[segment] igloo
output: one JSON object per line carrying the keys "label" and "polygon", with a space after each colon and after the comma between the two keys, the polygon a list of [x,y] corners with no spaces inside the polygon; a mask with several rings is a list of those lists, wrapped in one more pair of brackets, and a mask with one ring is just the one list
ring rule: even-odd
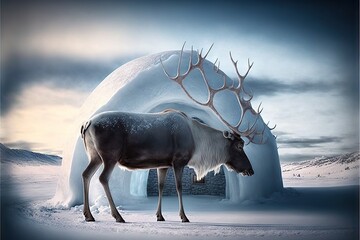
{"label": "igloo", "polygon": [[[185,112],[188,116],[197,118],[212,127],[221,130],[228,130],[210,108],[195,103],[175,81],[170,80],[168,75],[173,76],[177,74],[180,56],[181,56],[180,73],[187,72],[190,58],[195,63],[198,59],[199,53],[191,51],[168,51],[139,58],[121,66],[104,79],[90,95],[82,106],[78,117],[74,124],[63,152],[63,161],[56,193],[53,199],[53,204],[69,207],[83,203],[82,172],[86,168],[88,161],[80,134],[80,128],[83,123],[95,114],[106,111],[139,112],[143,113],[156,112],[171,108]],[[256,121],[256,128],[263,133],[263,143],[259,144],[250,142],[244,149],[252,164],[255,174],[250,177],[245,177],[224,168],[226,187],[225,198],[236,203],[246,200],[254,200],[267,197],[273,193],[282,190],[283,186],[279,158],[277,149],[276,140],[260,116]],[[110,186],[114,200],[117,205],[126,203],[131,204],[133,198],[147,198],[147,185],[149,170],[143,170],[131,171],[115,168],[110,180]],[[225,80],[226,85],[239,84],[225,74],[213,63],[205,59],[202,65],[203,73],[196,68],[191,71],[184,81],[187,92],[197,101],[206,101],[208,94],[204,84],[204,77],[208,80],[210,85],[215,88],[221,86]],[[214,104],[218,111],[227,122],[235,124],[241,116],[241,110],[237,101],[232,98],[230,92],[224,91],[214,98]],[[104,197],[104,191],[98,180],[99,170],[93,178],[90,188],[90,204],[107,204],[107,201],[101,201]],[[254,121],[253,115],[244,115],[244,125]]]}

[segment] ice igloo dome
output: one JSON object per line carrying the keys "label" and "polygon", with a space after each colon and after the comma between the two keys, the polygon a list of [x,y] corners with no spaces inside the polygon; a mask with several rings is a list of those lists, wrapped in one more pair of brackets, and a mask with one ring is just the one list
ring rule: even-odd
{"label": "ice igloo dome", "polygon": [[[156,112],[171,108],[185,112],[188,116],[200,119],[211,127],[221,130],[229,130],[209,108],[199,105],[189,98],[179,84],[172,80],[165,74],[164,68],[170,76],[176,76],[180,57],[182,56],[182,62],[179,73],[187,72],[190,56],[195,63],[200,55],[196,52],[186,51],[181,55],[181,51],[169,51],[138,58],[120,67],[107,76],[91,94],[83,105],[64,149],[62,167],[56,194],[53,200],[55,204],[68,207],[83,203],[82,173],[88,164],[88,160],[80,134],[80,125],[94,115],[101,112],[110,111],[139,112],[143,113]],[[250,177],[244,177],[224,168],[226,183],[226,198],[232,201],[238,202],[266,197],[275,192],[282,190],[283,186],[276,141],[271,132],[260,117],[255,125],[263,132],[264,144],[249,143],[244,149],[253,167],[255,174]],[[147,179],[150,170],[127,171],[119,168],[115,168],[110,179],[110,186],[114,200],[117,205],[128,203],[135,197],[146,197]],[[236,123],[241,115],[241,110],[237,101],[232,98],[229,92],[225,91],[214,98],[214,103],[222,117],[230,123]],[[184,85],[189,94],[198,101],[206,101],[208,94],[204,82],[204,77],[199,70],[194,68],[184,80]],[[210,85],[215,88],[221,86],[226,80],[226,85],[234,84],[234,80],[228,77],[211,62],[205,59],[202,65],[203,72]],[[95,175],[90,186],[90,204],[99,203],[99,199],[104,199],[104,191],[98,180],[99,170]],[[253,116],[244,114],[244,119],[249,122],[254,121]],[[107,200],[102,202],[107,205]]]}

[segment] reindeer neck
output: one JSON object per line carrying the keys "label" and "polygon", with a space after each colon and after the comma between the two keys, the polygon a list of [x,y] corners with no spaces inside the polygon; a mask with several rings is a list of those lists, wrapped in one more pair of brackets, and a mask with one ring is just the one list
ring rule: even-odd
{"label": "reindeer neck", "polygon": [[192,129],[193,136],[195,144],[195,151],[188,165],[194,169],[196,173],[198,179],[200,179],[206,175],[210,171],[215,170],[216,173],[220,170],[220,166],[226,162],[227,157],[227,152],[229,141],[223,137],[223,133],[221,131],[217,130],[193,120]]}

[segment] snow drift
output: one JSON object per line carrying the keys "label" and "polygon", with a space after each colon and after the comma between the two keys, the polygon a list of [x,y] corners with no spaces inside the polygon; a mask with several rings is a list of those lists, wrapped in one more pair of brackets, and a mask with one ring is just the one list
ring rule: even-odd
{"label": "snow drift", "polygon": [[55,165],[60,165],[61,163],[61,158],[58,156],[38,153],[26,150],[20,149],[11,149],[0,143],[0,154],[1,162],[4,163],[11,163],[29,165],[40,165],[44,164]]}
{"label": "snow drift", "polygon": [[[222,130],[227,130],[224,126],[210,109],[200,106],[189,99],[179,85],[166,76],[160,63],[160,57],[166,69],[171,75],[175,75],[180,55],[178,51],[170,51],[143,57],[134,60],[120,67],[110,74],[91,94],[81,108],[79,116],[75,123],[63,154],[62,168],[56,194],[53,199],[54,203],[66,206],[71,206],[82,203],[82,183],[81,174],[87,165],[88,161],[80,135],[80,127],[82,123],[95,114],[106,111],[147,112],[158,112],[170,108],[176,109],[184,112],[191,117],[197,117],[212,127]],[[256,174],[251,177],[244,177],[235,173],[225,170],[226,182],[226,198],[234,202],[250,199],[262,198],[270,195],[274,192],[282,190],[283,186],[280,166],[276,142],[269,128],[265,127],[264,134],[265,144],[249,144],[244,148]],[[146,197],[146,191],[148,171],[125,171],[116,167],[110,179],[110,187],[116,204],[130,202],[135,197]],[[232,100],[226,92],[217,96],[215,104],[226,120],[230,122],[236,122],[241,113],[237,102]],[[203,77],[195,68],[185,80],[187,88],[191,95],[199,100],[206,98],[207,94],[204,90]],[[104,192],[98,180],[100,169],[94,177],[90,187],[90,203],[98,203],[102,201],[106,206],[108,201],[103,201]],[[206,59],[203,65],[205,73],[211,84],[215,85],[222,82],[221,76],[214,70],[214,64]],[[191,52],[184,52],[181,71],[186,71]],[[232,80],[225,75],[227,84],[233,84]],[[260,127],[264,126],[263,121],[260,117],[258,123]]]}
{"label": "snow drift", "polygon": [[359,165],[360,153],[358,152],[351,153],[334,156],[325,156],[314,158],[316,159],[302,161],[300,162],[284,163],[281,165],[283,178],[285,186],[318,186],[320,181],[322,186],[334,186],[355,185],[359,185]]}

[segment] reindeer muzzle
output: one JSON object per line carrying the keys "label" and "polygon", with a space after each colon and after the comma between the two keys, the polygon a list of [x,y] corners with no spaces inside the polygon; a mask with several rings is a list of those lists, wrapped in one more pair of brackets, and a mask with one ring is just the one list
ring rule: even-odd
{"label": "reindeer muzzle", "polygon": [[249,169],[245,170],[242,172],[240,173],[244,176],[252,176],[254,173],[253,169]]}

